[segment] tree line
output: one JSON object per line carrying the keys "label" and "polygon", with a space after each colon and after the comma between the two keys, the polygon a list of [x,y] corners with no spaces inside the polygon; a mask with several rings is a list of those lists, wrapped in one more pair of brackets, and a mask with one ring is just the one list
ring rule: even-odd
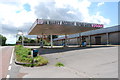
{"label": "tree line", "polygon": [[6,42],[7,38],[0,34],[0,46],[5,46],[6,44]]}
{"label": "tree line", "polygon": [[[50,45],[50,35],[46,36],[48,37],[41,39],[43,38],[39,38],[31,39],[27,37],[23,36],[23,40],[24,38],[23,42],[26,43],[41,43],[39,42],[43,41],[43,44],[46,45]],[[16,44],[22,43],[22,36],[19,36],[17,41]],[[53,38],[58,38],[58,36],[57,35],[53,35],[52,38],[55,39]]]}

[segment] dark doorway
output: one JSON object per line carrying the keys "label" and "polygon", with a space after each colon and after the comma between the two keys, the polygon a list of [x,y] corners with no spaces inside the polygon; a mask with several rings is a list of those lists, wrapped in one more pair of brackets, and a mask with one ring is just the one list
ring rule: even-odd
{"label": "dark doorway", "polygon": [[95,36],[95,41],[96,45],[100,45],[101,43],[101,36],[97,36],[96,38]]}

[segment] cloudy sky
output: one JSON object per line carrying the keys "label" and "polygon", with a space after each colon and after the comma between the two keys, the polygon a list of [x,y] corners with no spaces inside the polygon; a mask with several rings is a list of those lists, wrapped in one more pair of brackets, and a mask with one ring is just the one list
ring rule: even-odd
{"label": "cloudy sky", "polygon": [[94,0],[1,0],[0,1],[0,34],[5,35],[3,36],[7,37],[7,43],[15,43],[16,39],[17,30],[23,30],[25,36],[27,33],[29,29],[33,23],[37,18],[46,19],[67,20],[76,21],[88,22],[93,23],[99,23],[104,24],[104,27],[109,27],[114,26],[118,24],[118,1],[120,0],[110,0],[107,2],[108,0],[95,0],[97,2],[94,2]]}

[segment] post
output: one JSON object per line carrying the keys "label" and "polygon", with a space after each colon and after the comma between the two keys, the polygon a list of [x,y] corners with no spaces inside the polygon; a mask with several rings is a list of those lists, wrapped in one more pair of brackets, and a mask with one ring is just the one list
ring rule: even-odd
{"label": "post", "polygon": [[51,35],[51,49],[53,47],[53,43],[52,34]]}
{"label": "post", "polygon": [[24,38],[22,33],[22,44],[24,47]]}
{"label": "post", "polygon": [[16,46],[17,44],[17,34],[16,36]]}
{"label": "post", "polygon": [[80,34],[80,47],[82,47],[82,34]]}
{"label": "post", "polygon": [[34,63],[33,53],[33,49],[31,49],[31,53],[32,59],[31,65],[32,63],[31,67],[35,66],[33,65]]}
{"label": "post", "polygon": [[19,32],[18,31],[17,35],[22,36],[22,41],[21,43],[24,47],[24,38],[22,30],[18,30]]}
{"label": "post", "polygon": [[106,33],[107,39],[107,46],[109,43],[109,33]]}
{"label": "post", "polygon": [[69,47],[70,41],[70,39],[66,39],[68,40],[67,44]]}
{"label": "post", "polygon": [[65,42],[64,47],[67,47],[67,35],[65,35]]}
{"label": "post", "polygon": [[91,48],[91,36],[89,34],[89,45]]}
{"label": "post", "polygon": [[43,48],[43,32],[42,35],[40,43],[41,48]]}

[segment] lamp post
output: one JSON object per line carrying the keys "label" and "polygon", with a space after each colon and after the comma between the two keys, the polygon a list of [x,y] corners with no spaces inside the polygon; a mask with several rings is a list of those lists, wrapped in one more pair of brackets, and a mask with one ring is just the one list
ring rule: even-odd
{"label": "lamp post", "polygon": [[22,44],[24,47],[24,41],[23,32],[21,30],[17,30],[19,31],[17,35],[23,36],[22,37]]}

